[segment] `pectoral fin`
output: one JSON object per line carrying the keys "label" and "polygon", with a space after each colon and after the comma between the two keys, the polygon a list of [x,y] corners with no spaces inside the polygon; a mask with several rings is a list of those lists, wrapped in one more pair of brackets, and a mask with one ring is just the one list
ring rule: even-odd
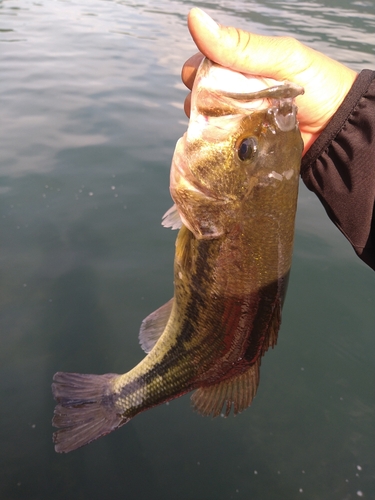
{"label": "pectoral fin", "polygon": [[152,313],[143,320],[140,328],[139,337],[140,344],[142,348],[146,353],[150,352],[162,334],[169,319],[173,305],[173,298],[168,301],[168,302]]}
{"label": "pectoral fin", "polygon": [[240,374],[216,384],[206,387],[201,387],[194,392],[191,398],[194,408],[200,413],[205,416],[211,415],[214,417],[219,416],[223,410],[225,418],[229,415],[233,406],[234,415],[249,407],[256,393],[259,382],[259,373],[260,359],[253,364],[244,373]]}
{"label": "pectoral fin", "polygon": [[182,221],[176,205],[175,203],[163,216],[162,219],[162,226],[167,228],[171,228],[172,230],[179,229],[182,227]]}

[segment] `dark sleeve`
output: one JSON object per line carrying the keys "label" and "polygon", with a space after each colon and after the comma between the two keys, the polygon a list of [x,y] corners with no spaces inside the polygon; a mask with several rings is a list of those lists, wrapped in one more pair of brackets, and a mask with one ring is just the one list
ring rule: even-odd
{"label": "dark sleeve", "polygon": [[363,261],[375,270],[375,80],[375,71],[363,70],[358,76],[346,98],[327,126],[302,159],[301,176],[308,189],[312,191],[318,196],[330,218],[351,243],[355,251]]}

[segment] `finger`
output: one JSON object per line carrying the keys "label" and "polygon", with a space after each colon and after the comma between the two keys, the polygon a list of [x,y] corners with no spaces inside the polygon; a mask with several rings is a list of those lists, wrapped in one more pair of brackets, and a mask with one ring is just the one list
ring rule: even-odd
{"label": "finger", "polygon": [[199,52],[188,59],[183,66],[181,73],[181,77],[184,84],[191,90],[193,85],[197,70],[204,56]]}
{"label": "finger", "polygon": [[302,71],[307,67],[311,59],[310,50],[291,37],[269,37],[255,34],[231,27],[219,26],[213,19],[200,9],[194,7],[188,14],[188,27],[194,41],[201,52],[210,59],[222,65],[238,71],[283,80],[293,77],[294,82],[296,73]]}
{"label": "finger", "polygon": [[189,119],[190,115],[191,105],[191,91],[186,97],[184,103],[184,111],[186,115]]}

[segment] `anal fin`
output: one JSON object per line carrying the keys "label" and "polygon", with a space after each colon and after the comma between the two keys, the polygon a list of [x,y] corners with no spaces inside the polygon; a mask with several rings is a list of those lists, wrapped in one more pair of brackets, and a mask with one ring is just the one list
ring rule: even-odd
{"label": "anal fin", "polygon": [[139,337],[139,341],[142,348],[146,353],[150,352],[162,334],[169,319],[173,305],[173,297],[165,304],[155,311],[149,315],[143,320],[140,328]]}
{"label": "anal fin", "polygon": [[263,344],[261,355],[264,355],[269,348],[269,347],[273,348],[277,344],[278,334],[280,328],[281,320],[281,305],[280,301],[277,301],[268,329],[265,340]]}
{"label": "anal fin", "polygon": [[244,373],[237,375],[210,386],[198,388],[193,394],[191,398],[194,408],[200,413],[205,416],[211,415],[215,417],[223,413],[225,417],[229,416],[232,408],[235,415],[241,412],[248,407],[249,407],[256,393],[259,382],[259,374],[260,360],[258,359],[255,363],[248,368]]}

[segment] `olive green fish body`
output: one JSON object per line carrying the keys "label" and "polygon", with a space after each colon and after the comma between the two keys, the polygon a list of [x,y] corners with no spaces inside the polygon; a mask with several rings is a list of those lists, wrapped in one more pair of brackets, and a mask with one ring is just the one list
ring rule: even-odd
{"label": "olive green fish body", "polygon": [[140,342],[147,355],[138,365],[125,374],[86,375],[57,372],[54,377],[53,394],[57,401],[53,423],[59,429],[54,435],[55,449],[62,452],[71,451],[119,427],[141,412],[194,390],[192,398],[194,407],[203,415],[236,414],[249,406],[258,388],[260,360],[263,354],[276,344],[291,263],[302,140],[298,129],[293,98],[303,91],[299,87],[247,77],[219,67],[206,59],[198,71],[192,97],[192,112],[187,132],[177,143],[172,163],[170,189],[175,205],[166,215],[163,224],[168,227],[180,228],[176,242],[174,269],[174,298],[143,320],[140,332]]}

